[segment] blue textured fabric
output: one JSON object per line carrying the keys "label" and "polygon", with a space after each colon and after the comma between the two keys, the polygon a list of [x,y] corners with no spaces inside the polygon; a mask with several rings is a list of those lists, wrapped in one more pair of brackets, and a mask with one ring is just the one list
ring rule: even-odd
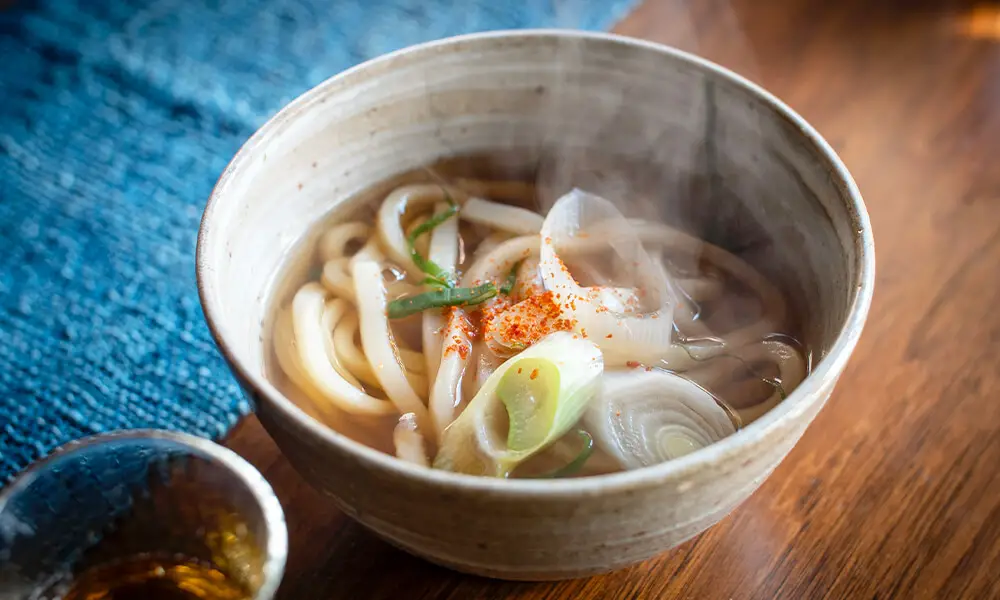
{"label": "blue textured fabric", "polygon": [[160,427],[218,438],[249,409],[208,335],[199,306],[194,279],[194,249],[201,210],[214,181],[244,139],[282,104],[333,74],[360,61],[409,44],[471,31],[542,26],[604,29],[626,12],[633,0],[233,0],[21,0],[16,10],[0,11],[0,484],[57,445],[86,434],[122,428]]}

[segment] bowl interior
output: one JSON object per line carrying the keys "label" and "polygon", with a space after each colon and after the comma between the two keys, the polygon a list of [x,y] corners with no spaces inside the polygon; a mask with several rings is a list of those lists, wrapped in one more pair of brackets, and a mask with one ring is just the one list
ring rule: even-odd
{"label": "bowl interior", "polygon": [[766,93],[701,60],[654,45],[604,35],[526,32],[471,36],[425,45],[383,57],[333,78],[289,105],[245,146],[221,179],[208,206],[199,246],[199,276],[207,314],[230,359],[275,397],[279,393],[264,381],[266,331],[272,294],[286,258],[313,239],[319,222],[357,198],[384,193],[398,174],[443,160],[456,172],[501,177],[532,175],[544,189],[543,205],[575,186],[624,202],[630,211],[656,216],[739,254],[785,290],[794,313],[800,316],[800,337],[812,352],[814,364],[828,353],[844,327],[864,277],[859,238],[864,216],[851,193],[849,179],[825,145],[795,116],[782,111]]}

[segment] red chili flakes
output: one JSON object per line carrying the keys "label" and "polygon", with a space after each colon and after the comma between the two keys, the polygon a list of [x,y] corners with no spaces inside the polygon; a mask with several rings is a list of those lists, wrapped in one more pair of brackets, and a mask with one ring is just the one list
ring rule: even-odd
{"label": "red chili flakes", "polygon": [[613,338],[613,334],[610,333],[606,335],[606,338],[609,339]]}
{"label": "red chili flakes", "polygon": [[[535,343],[550,333],[557,331],[570,331],[576,326],[576,320],[563,317],[563,307],[557,302],[552,291],[545,291],[530,296],[513,306],[503,301],[488,309],[484,308],[484,333],[492,334],[506,345],[512,347],[525,347]],[[487,317],[486,311],[491,312]]]}
{"label": "red chili flakes", "polygon": [[532,380],[536,379],[538,375],[538,369],[536,368],[537,369],[533,369],[529,376],[529,379]]}
{"label": "red chili flakes", "polygon": [[[457,307],[450,307],[448,318],[449,328],[458,327],[465,335],[465,339],[460,335],[453,335],[450,341],[448,341],[444,351],[445,356],[456,352],[463,360],[467,359],[471,351],[471,345],[467,340],[475,337],[475,329],[472,324]],[[456,325],[455,321],[456,319],[460,321]]]}
{"label": "red chili flakes", "polygon": [[641,363],[640,363],[636,361],[626,361],[626,366],[630,368],[637,368],[641,366]]}
{"label": "red chili flakes", "polygon": [[496,329],[496,321],[499,316],[511,306],[508,296],[499,296],[481,305],[480,314],[481,330],[484,337],[488,337],[492,331]]}
{"label": "red chili flakes", "polygon": [[522,368],[518,368],[517,373],[520,374],[521,374],[523,369]]}

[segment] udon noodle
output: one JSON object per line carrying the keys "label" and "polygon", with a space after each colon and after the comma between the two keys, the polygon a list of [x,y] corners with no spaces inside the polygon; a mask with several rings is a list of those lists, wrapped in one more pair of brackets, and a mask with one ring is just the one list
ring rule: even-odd
{"label": "udon noodle", "polygon": [[682,456],[724,438],[764,415],[798,385],[808,372],[805,352],[791,335],[785,299],[775,286],[739,256],[662,223],[628,218],[609,200],[574,189],[557,200],[544,215],[530,208],[536,190],[523,182],[453,179],[399,185],[382,198],[374,219],[341,220],[324,230],[312,251],[319,267],[278,306],[273,324],[273,353],[287,392],[332,428],[414,464],[470,474],[503,477],[556,477],[590,475],[643,467]]}

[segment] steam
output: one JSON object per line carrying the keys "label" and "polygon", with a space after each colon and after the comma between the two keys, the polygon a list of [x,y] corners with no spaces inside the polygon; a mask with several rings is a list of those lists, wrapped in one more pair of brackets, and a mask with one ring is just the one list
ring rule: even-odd
{"label": "steam", "polygon": [[[781,206],[803,192],[796,167],[786,163],[772,146],[777,136],[763,106],[727,78],[689,66],[680,58],[671,69],[660,55],[617,50],[596,51],[593,43],[569,37],[558,40],[549,84],[544,89],[539,109],[545,129],[543,147],[536,174],[540,213],[546,215],[556,201],[575,188],[611,201],[627,217],[665,223],[703,241],[701,247],[667,255],[665,268],[674,276],[706,281],[719,276],[710,258],[720,246],[756,266],[773,282],[787,268],[789,251],[786,239],[791,211]],[[657,20],[645,29],[661,36],[656,40],[716,62],[759,84],[761,72],[754,46],[745,29],[746,18],[727,0],[676,0],[650,9],[636,18]],[[735,320],[768,313],[774,306],[761,306],[761,299],[737,286],[724,296],[721,310]],[[562,0],[557,11],[562,25],[571,28],[585,0]],[[772,322],[777,331],[794,324]]]}

